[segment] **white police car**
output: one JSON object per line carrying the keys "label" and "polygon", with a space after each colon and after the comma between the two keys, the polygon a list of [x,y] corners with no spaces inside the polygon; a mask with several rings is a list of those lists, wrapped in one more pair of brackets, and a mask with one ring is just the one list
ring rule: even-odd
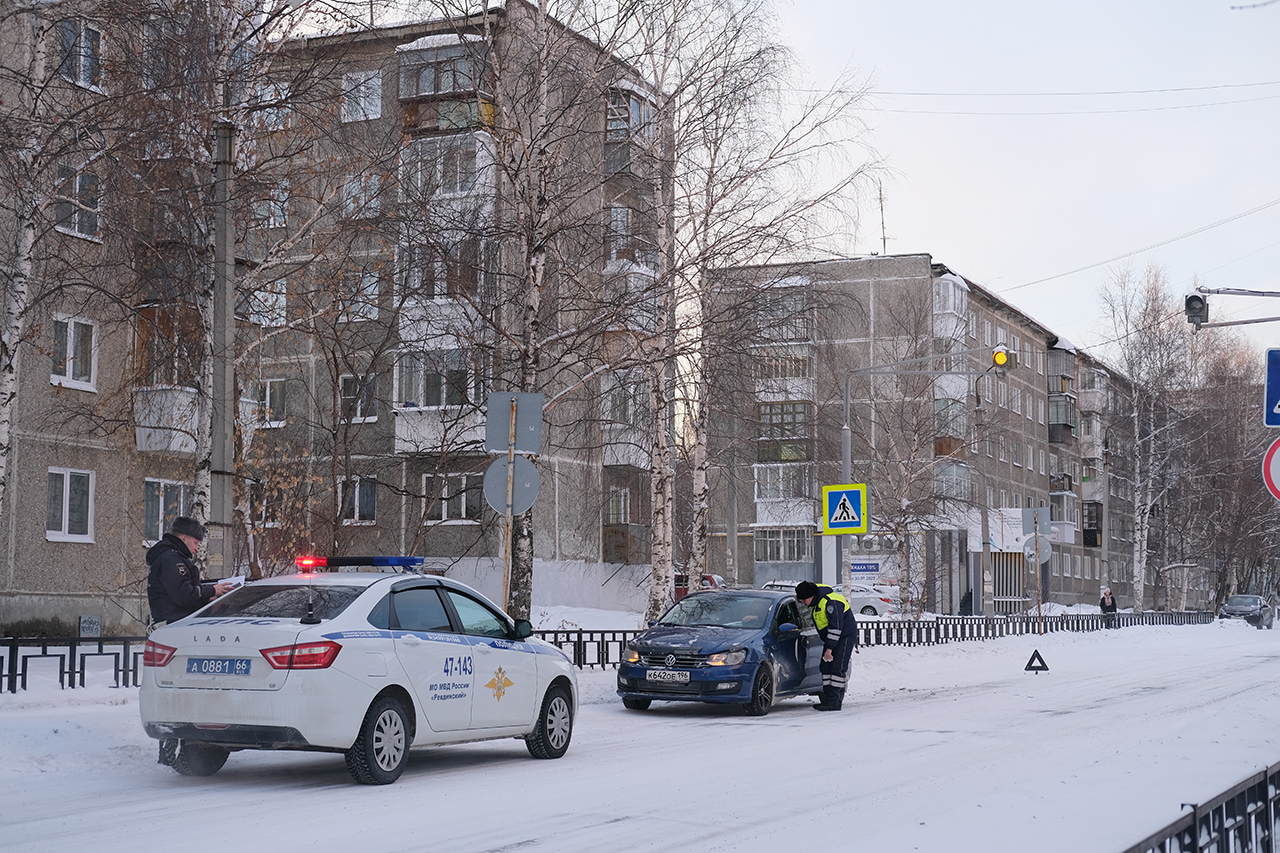
{"label": "white police car", "polygon": [[160,759],[184,775],[207,776],[220,770],[232,750],[285,749],[343,752],[352,778],[364,784],[391,784],[402,774],[409,746],[514,737],[523,739],[534,758],[558,758],[568,750],[579,690],[573,665],[558,648],[530,636],[530,622],[512,619],[473,589],[445,578],[406,573],[382,574],[362,570],[377,564],[386,572],[422,563],[419,558],[299,558],[299,565],[330,570],[251,581],[190,616],[155,631],[145,645],[139,712],[148,735],[161,741]]}

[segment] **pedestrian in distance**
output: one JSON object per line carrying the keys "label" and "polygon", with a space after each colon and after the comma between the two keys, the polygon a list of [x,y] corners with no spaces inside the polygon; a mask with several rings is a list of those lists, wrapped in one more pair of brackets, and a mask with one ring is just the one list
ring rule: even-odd
{"label": "pedestrian in distance", "polygon": [[841,711],[847,687],[850,660],[857,643],[857,625],[856,618],[846,598],[828,586],[803,581],[796,585],[796,598],[812,610],[815,623],[824,646],[820,668],[822,676],[822,699],[812,707],[820,711]]}
{"label": "pedestrian in distance", "polygon": [[1104,622],[1105,628],[1110,629],[1115,628],[1117,605],[1113,595],[1111,589],[1108,587],[1103,589],[1099,605],[1104,618]]}
{"label": "pedestrian in distance", "polygon": [[191,517],[177,516],[164,536],[147,552],[146,559],[149,570],[147,590],[151,616],[149,631],[192,614],[209,602],[234,588],[233,582],[203,583],[193,558],[206,534],[205,526]]}

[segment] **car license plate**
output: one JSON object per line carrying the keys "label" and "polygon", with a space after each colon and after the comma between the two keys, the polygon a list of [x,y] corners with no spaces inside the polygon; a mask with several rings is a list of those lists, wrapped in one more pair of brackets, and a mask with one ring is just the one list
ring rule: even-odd
{"label": "car license plate", "polygon": [[648,670],[646,673],[646,680],[654,682],[675,683],[687,683],[690,679],[690,675],[689,671],[672,670]]}
{"label": "car license plate", "polygon": [[251,659],[199,658],[188,658],[186,673],[191,674],[245,676],[250,675]]}

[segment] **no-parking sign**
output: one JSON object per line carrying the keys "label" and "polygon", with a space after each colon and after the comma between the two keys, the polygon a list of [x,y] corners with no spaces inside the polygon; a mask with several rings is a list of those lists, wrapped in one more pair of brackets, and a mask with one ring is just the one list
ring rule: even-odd
{"label": "no-parking sign", "polygon": [[1264,457],[1262,472],[1266,486],[1273,496],[1280,500],[1280,438],[1271,444]]}

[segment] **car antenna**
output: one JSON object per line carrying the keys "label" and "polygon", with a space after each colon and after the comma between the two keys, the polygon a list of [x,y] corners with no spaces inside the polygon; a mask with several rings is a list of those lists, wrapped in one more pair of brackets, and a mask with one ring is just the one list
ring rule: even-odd
{"label": "car antenna", "polygon": [[304,625],[313,625],[320,624],[322,620],[314,613],[313,588],[313,575],[309,573],[308,578],[308,592],[307,611],[305,615],[301,618],[300,623]]}

